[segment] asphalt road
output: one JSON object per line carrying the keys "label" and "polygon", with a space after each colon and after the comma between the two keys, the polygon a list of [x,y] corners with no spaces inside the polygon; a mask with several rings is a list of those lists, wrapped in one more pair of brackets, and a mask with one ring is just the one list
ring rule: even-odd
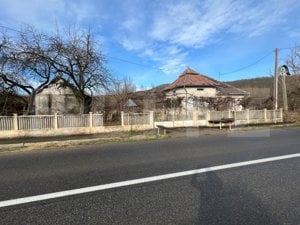
{"label": "asphalt road", "polygon": [[[210,172],[107,190],[19,205],[0,208],[0,224],[140,224],[273,224],[299,224],[300,218],[300,162],[299,158],[288,159]],[[277,156],[299,153],[300,135],[300,128],[262,130],[220,135],[200,135],[187,133],[181,137],[155,141],[107,144],[61,149],[56,149],[22,152],[0,153],[0,201],[92,186],[189,170]]]}

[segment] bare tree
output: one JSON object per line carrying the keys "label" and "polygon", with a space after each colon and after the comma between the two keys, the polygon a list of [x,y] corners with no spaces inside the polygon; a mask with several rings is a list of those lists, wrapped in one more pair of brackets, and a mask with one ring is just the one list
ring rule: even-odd
{"label": "bare tree", "polygon": [[113,88],[111,93],[117,104],[117,107],[119,111],[123,110],[123,107],[125,103],[128,98],[129,94],[136,91],[136,88],[132,81],[129,77],[124,77],[123,80],[116,80],[113,85]]}
{"label": "bare tree", "polygon": [[105,105],[105,111],[107,112],[106,116],[111,116],[108,114],[115,114],[115,116],[113,116],[118,118],[122,110],[124,110],[124,105],[128,99],[130,94],[136,91],[136,87],[135,85],[129,77],[125,77],[121,80],[115,80],[110,87],[109,91],[108,89]]}
{"label": "bare tree", "polygon": [[59,76],[64,78],[75,87],[75,93],[80,103],[80,112],[84,113],[84,107],[87,94],[90,94],[102,88],[106,88],[111,81],[111,76],[105,66],[106,60],[98,47],[97,49],[97,43],[93,41],[91,33],[77,30],[73,32],[69,30],[63,37],[58,31],[56,35],[46,35],[38,32],[30,27],[28,27],[18,33],[15,38],[8,37],[5,33],[1,35],[0,44],[0,78],[8,87],[17,89],[21,92],[29,96],[27,113],[33,113],[33,105],[35,94],[49,83],[54,78]]}
{"label": "bare tree", "polygon": [[300,73],[300,46],[298,45],[297,45],[293,48],[292,48],[291,52],[286,61],[287,66],[288,66],[291,71],[289,71],[293,74],[295,74],[299,75]]}
{"label": "bare tree", "polygon": [[0,77],[7,87],[16,90],[21,94],[25,94],[29,96],[27,109],[25,113],[33,113],[33,105],[35,94],[50,82],[52,66],[50,62],[46,60],[45,54],[47,56],[48,51],[46,43],[47,39],[43,34],[37,32],[28,26],[26,29],[19,32],[15,39],[9,37],[5,34],[1,34],[0,47]]}
{"label": "bare tree", "polygon": [[75,86],[78,91],[76,94],[81,104],[80,112],[83,113],[86,94],[103,88],[107,88],[112,81],[112,77],[105,65],[107,61],[105,57],[97,47],[97,43],[93,40],[90,32],[85,32],[78,30],[73,31],[68,30],[63,38],[59,32],[51,38],[50,47],[52,54],[48,56],[48,60],[51,62],[55,69],[55,73],[59,74],[68,80],[72,84]]}

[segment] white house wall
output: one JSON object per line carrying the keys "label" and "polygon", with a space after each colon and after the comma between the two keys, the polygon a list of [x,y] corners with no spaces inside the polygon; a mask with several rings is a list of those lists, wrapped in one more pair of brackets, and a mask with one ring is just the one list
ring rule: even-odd
{"label": "white house wall", "polygon": [[187,94],[188,99],[190,97],[216,97],[217,93],[217,92],[216,88],[212,87],[202,87],[204,88],[198,87],[188,87],[184,88],[179,88],[166,92],[166,97],[168,98],[177,97],[181,97],[185,98]]}

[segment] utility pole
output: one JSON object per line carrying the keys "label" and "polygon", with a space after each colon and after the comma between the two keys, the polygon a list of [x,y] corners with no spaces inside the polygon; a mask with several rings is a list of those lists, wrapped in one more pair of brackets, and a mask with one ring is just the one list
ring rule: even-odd
{"label": "utility pole", "polygon": [[274,109],[277,110],[278,108],[278,74],[277,70],[278,66],[278,48],[275,48],[275,57],[274,74],[274,87],[273,91],[274,105]]}
{"label": "utility pole", "polygon": [[283,107],[284,111],[288,111],[288,104],[287,93],[286,82],[285,77],[288,75],[290,75],[288,67],[285,65],[279,67],[280,75],[282,79],[282,87],[283,103]]}
{"label": "utility pole", "polygon": [[288,103],[287,94],[286,83],[285,78],[286,74],[282,74],[282,81],[283,97],[283,107],[284,111],[288,111]]}

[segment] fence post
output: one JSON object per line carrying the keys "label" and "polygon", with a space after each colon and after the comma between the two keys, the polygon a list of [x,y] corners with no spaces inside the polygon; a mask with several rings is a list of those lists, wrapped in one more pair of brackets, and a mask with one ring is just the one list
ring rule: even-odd
{"label": "fence post", "polygon": [[57,129],[58,127],[58,118],[57,113],[54,113],[54,129]]}
{"label": "fence post", "polygon": [[220,120],[219,127],[221,131],[222,128],[222,122],[223,112],[221,110],[220,116]]}
{"label": "fence post", "polygon": [[16,113],[14,113],[13,116],[13,126],[14,130],[18,130],[18,117]]}
{"label": "fence post", "polygon": [[154,111],[150,111],[149,114],[149,118],[150,116],[149,120],[151,128],[154,128]]}
{"label": "fence post", "polygon": [[93,126],[93,113],[91,112],[89,112],[89,127],[92,128]]}
{"label": "fence post", "polygon": [[238,125],[237,124],[236,119],[236,110],[234,110],[233,115],[234,122],[234,126]]}
{"label": "fence post", "polygon": [[264,122],[267,122],[267,110],[268,109],[264,108]]}
{"label": "fence post", "polygon": [[250,122],[250,110],[248,109],[246,109],[246,116],[247,124],[251,123]]}
{"label": "fence post", "polygon": [[206,113],[206,126],[208,127],[209,126],[210,114],[210,110],[207,110]]}
{"label": "fence post", "polygon": [[173,109],[172,117],[173,127],[175,127],[175,110]]}
{"label": "fence post", "polygon": [[280,121],[282,124],[283,120],[283,108],[280,108]]}
{"label": "fence post", "polygon": [[194,126],[198,126],[197,121],[198,123],[198,115],[197,111],[193,111],[193,124]]}
{"label": "fence post", "polygon": [[104,120],[103,122],[104,118],[104,117],[103,113],[98,115],[102,116],[100,118],[101,123],[100,121],[100,125],[103,126],[104,126]]}
{"label": "fence post", "polygon": [[124,113],[125,112],[121,111],[121,125],[123,128],[124,124]]}

